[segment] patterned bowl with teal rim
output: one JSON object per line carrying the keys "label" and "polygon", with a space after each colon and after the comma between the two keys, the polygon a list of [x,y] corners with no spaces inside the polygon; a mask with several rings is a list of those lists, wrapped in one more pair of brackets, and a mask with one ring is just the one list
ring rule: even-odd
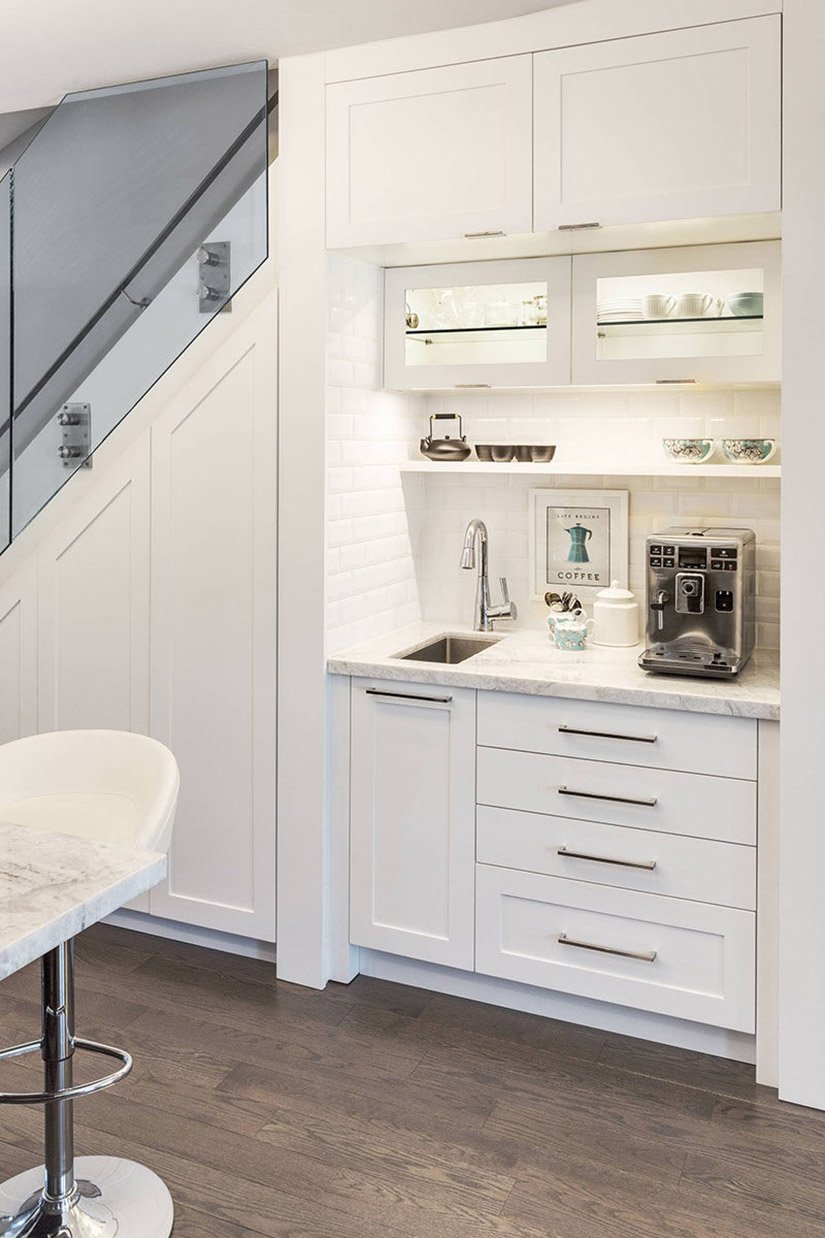
{"label": "patterned bowl with teal rim", "polygon": [[687,464],[700,464],[709,459],[714,449],[714,440],[685,438],[668,438],[662,440],[663,449],[667,457],[673,462]]}
{"label": "patterned bowl with teal rim", "polygon": [[725,458],[731,463],[754,464],[766,463],[774,454],[777,448],[777,439],[723,439],[722,448]]}

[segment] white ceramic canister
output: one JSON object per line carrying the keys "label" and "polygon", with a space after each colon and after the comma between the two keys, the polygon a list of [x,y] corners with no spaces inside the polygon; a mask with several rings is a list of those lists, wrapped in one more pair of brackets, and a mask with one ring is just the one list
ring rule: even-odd
{"label": "white ceramic canister", "polygon": [[628,647],[636,645],[639,640],[639,608],[636,598],[632,592],[619,586],[618,582],[614,581],[611,586],[600,591],[596,596],[593,608],[593,616],[595,623],[593,642],[600,646]]}

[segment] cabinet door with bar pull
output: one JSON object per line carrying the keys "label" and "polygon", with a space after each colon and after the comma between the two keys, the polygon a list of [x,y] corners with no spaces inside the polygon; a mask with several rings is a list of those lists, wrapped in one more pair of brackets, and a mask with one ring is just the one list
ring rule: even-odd
{"label": "cabinet door with bar pull", "polygon": [[327,86],[327,245],[331,248],[530,232],[532,224],[532,56],[519,55],[337,83]]}
{"label": "cabinet door with bar pull", "polygon": [[779,14],[552,50],[535,56],[535,231],[562,227],[635,223],[778,211],[780,206],[781,70],[780,18]]}
{"label": "cabinet door with bar pull", "polygon": [[757,725],[756,720],[649,707],[482,691],[478,700],[478,744],[497,748],[750,780],[757,777]]}
{"label": "cabinet door with bar pull", "polygon": [[755,1020],[755,917],[752,912],[616,888],[479,864],[477,868],[477,970],[483,974],[752,1034]]}
{"label": "cabinet door with bar pull", "polygon": [[478,804],[704,838],[753,846],[756,841],[756,782],[580,759],[479,747],[477,779]]}
{"label": "cabinet door with bar pull", "polygon": [[464,969],[472,969],[474,961],[474,836],[475,694],[473,690],[355,679],[352,686],[351,889],[350,931],[352,944]]}

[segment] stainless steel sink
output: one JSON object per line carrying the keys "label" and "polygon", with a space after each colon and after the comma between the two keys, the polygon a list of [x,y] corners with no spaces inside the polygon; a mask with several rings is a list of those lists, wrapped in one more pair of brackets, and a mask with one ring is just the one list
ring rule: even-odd
{"label": "stainless steel sink", "polygon": [[497,643],[498,638],[445,635],[416,650],[398,656],[401,660],[405,660],[452,665],[461,663]]}

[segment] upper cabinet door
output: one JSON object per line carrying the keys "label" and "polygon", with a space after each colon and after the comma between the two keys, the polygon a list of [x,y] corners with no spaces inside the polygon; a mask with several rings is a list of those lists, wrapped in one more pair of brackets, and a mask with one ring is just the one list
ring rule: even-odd
{"label": "upper cabinet door", "polygon": [[327,243],[329,248],[462,237],[466,234],[532,231],[532,56],[523,55],[386,76],[332,85],[327,88]]}
{"label": "upper cabinet door", "polygon": [[780,17],[770,16],[545,52],[535,57],[535,231],[546,231],[565,225],[630,223],[776,211],[780,208]]}
{"label": "upper cabinet door", "polygon": [[385,386],[392,389],[435,389],[461,387],[556,386],[570,382],[571,262],[569,256],[389,269],[385,276]]}

